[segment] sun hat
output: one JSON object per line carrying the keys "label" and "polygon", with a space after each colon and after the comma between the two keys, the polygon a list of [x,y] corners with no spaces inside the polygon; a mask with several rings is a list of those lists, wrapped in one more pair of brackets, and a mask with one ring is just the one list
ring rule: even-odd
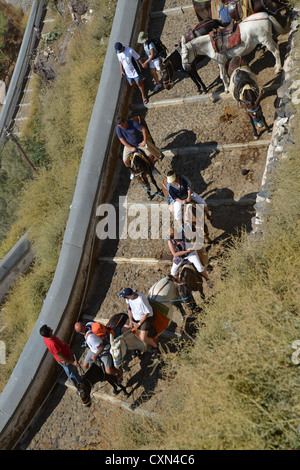
{"label": "sun hat", "polygon": [[124,298],[133,294],[133,290],[132,289],[127,287],[128,288],[124,288],[124,290],[119,294],[121,297],[125,297]]}
{"label": "sun hat", "polygon": [[173,183],[176,179],[176,173],[171,173],[173,174],[168,174],[167,177],[167,183]]}
{"label": "sun hat", "polygon": [[139,43],[143,43],[147,41],[149,39],[148,34],[142,31],[141,33],[140,31],[137,42]]}
{"label": "sun hat", "polygon": [[123,47],[122,43],[118,42],[116,42],[115,45],[115,49],[117,53],[122,52]]}

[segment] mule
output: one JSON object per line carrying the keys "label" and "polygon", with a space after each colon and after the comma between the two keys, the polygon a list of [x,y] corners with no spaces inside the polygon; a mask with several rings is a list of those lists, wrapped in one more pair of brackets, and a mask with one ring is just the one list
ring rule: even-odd
{"label": "mule", "polygon": [[[181,304],[183,303],[193,310],[197,310],[197,306],[192,294],[192,290],[199,291],[203,294],[202,283],[202,276],[192,266],[184,265],[180,268],[179,275],[179,280],[170,275],[157,281],[149,290],[148,295],[149,302],[153,309],[154,315],[153,323],[148,335],[156,339],[169,326],[172,316],[172,306],[178,307],[183,317],[185,312]],[[135,329],[131,329],[124,332],[116,337],[110,334],[110,342],[111,346],[110,351],[116,368],[122,368],[127,354],[128,350],[133,350],[140,354],[147,350],[144,342],[139,339]],[[125,314],[117,314],[116,316],[121,315],[128,316]]]}
{"label": "mule", "polygon": [[[173,78],[176,71],[181,71],[183,70],[180,47],[177,43],[175,51],[170,54],[161,64],[161,71],[164,89],[170,90],[174,86]],[[222,25],[222,23],[217,20],[208,19],[201,22],[193,29],[189,29],[185,36],[186,43],[199,36],[207,34],[214,29]],[[191,69],[186,72],[193,81],[197,87],[197,91],[199,94],[203,93],[207,93],[207,89],[197,70],[196,66],[204,60],[205,56],[195,56],[194,60],[191,64]]]}
{"label": "mule", "polygon": [[[193,310],[198,309],[192,293],[194,291],[199,291],[202,297],[203,295],[203,279],[200,273],[197,272],[193,265],[191,265],[187,262],[182,264],[179,270],[179,278],[177,279],[171,275],[161,279],[154,284],[150,289],[148,293],[148,299],[152,306],[156,303],[163,305],[166,309],[164,315],[171,319],[172,315],[171,307],[173,306],[178,307],[183,317],[186,314],[182,304]],[[207,262],[206,253],[204,251],[200,254],[200,258],[204,266]]]}
{"label": "mule", "polygon": [[146,346],[144,342],[139,339],[134,330],[129,330],[114,338],[113,335],[110,335],[110,343],[111,345],[110,352],[113,358],[114,363],[114,367],[119,369],[123,367],[124,360],[128,350],[133,350],[136,354],[140,355],[142,353],[146,350]]}
{"label": "mule", "polygon": [[[266,12],[269,14],[277,15],[277,13],[281,11],[283,14],[285,11],[289,12],[287,2],[280,0],[250,0],[242,2],[242,3],[246,8],[246,15],[249,16],[254,13],[261,12]],[[194,10],[199,21],[209,18],[213,18],[214,3],[215,5],[217,0],[209,0],[207,1],[193,1]],[[241,1],[232,1],[223,1],[223,5],[228,7],[230,3],[229,14],[232,18],[236,20],[238,14],[240,19],[240,13],[237,9],[241,4]]]}
{"label": "mule", "polygon": [[201,36],[187,43],[186,42],[184,36],[182,36],[182,62],[184,70],[189,70],[192,62],[197,54],[206,55],[218,63],[221,78],[224,84],[225,92],[228,92],[229,83],[229,79],[225,71],[225,67],[227,60],[235,56],[243,56],[248,54],[255,49],[258,44],[264,45],[273,55],[275,59],[275,74],[279,73],[281,69],[281,64],[279,48],[272,36],[273,32],[273,25],[277,34],[282,34],[285,32],[279,23],[272,17],[265,13],[257,13],[247,18],[239,24],[240,38],[240,44],[228,49],[217,52],[211,37],[211,33],[207,35]]}
{"label": "mule", "polygon": [[258,135],[256,125],[260,128],[264,126],[268,133],[271,133],[271,129],[267,124],[261,108],[260,101],[262,97],[262,92],[259,92],[259,88],[255,76],[251,71],[246,60],[239,56],[232,58],[229,63],[228,70],[228,75],[230,79],[229,90],[236,101],[243,106],[249,117],[253,129],[254,139],[258,139]]}
{"label": "mule", "polygon": [[114,394],[118,394],[122,391],[128,397],[128,393],[126,389],[123,385],[119,384],[117,379],[115,375],[106,374],[104,367],[101,361],[95,361],[91,363],[89,368],[82,377],[81,382],[77,386],[78,393],[81,399],[82,403],[86,406],[91,406],[91,392],[93,387],[96,383],[101,382],[107,381],[112,385]]}
{"label": "mule", "polygon": [[177,46],[175,50],[164,60],[160,67],[161,68],[162,82],[165,89],[170,90],[174,85],[173,77],[176,71],[185,71],[195,84],[197,88],[197,93],[201,94],[203,93],[207,93],[207,88],[197,71],[196,65],[197,65],[206,58],[204,55],[195,57],[191,64],[190,70],[187,71],[183,70],[181,54],[179,50],[179,46]]}
{"label": "mule", "polygon": [[145,153],[141,150],[137,150],[134,152],[132,152],[130,159],[131,170],[134,175],[138,180],[147,193],[147,198],[151,200],[154,197],[155,193],[152,193],[150,183],[148,177],[149,177],[153,185],[155,186],[157,195],[162,196],[162,192],[157,183],[153,175],[154,166]]}

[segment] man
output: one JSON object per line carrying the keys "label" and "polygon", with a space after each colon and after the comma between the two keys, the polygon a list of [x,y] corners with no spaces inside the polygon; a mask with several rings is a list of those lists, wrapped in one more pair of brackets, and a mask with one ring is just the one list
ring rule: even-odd
{"label": "man", "polygon": [[128,306],[128,311],[129,323],[128,328],[134,327],[138,329],[139,337],[143,342],[152,346],[153,350],[152,356],[155,357],[158,351],[158,346],[156,342],[152,338],[148,336],[150,328],[151,328],[153,319],[153,310],[145,296],[137,292],[135,292],[130,288],[126,287],[120,294],[119,293],[120,297],[125,298],[126,302]]}
{"label": "man", "polygon": [[209,211],[207,205],[203,199],[196,193],[192,191],[191,184],[187,178],[183,175],[179,175],[170,170],[167,174],[167,190],[170,201],[174,208],[174,217],[176,221],[182,221],[182,205],[189,204],[192,200],[198,204],[204,204],[204,211],[209,220],[210,218]]}
{"label": "man", "polygon": [[138,62],[142,65],[141,59],[138,53],[128,46],[124,46],[121,42],[115,42],[115,48],[120,66],[120,70],[121,76],[125,75],[130,86],[137,85],[142,95],[143,103],[146,104],[148,103],[148,99],[146,96],[144,86],[144,78],[139,68]]}
{"label": "man", "polygon": [[94,361],[101,360],[105,368],[105,372],[109,375],[117,375],[120,383],[122,381],[123,373],[122,369],[116,369],[113,364],[113,359],[110,352],[110,344],[108,340],[103,337],[100,337],[93,333],[92,328],[93,322],[90,322],[85,325],[80,322],[76,322],[74,327],[76,332],[84,335],[89,351],[86,356],[84,360],[83,367],[88,369],[90,360]]}
{"label": "man", "polygon": [[160,69],[161,60],[157,52],[154,44],[149,38],[148,34],[144,32],[141,32],[138,37],[138,43],[143,44],[144,50],[147,56],[147,60],[141,64],[144,69],[149,66],[151,74],[154,79],[156,84],[153,91],[155,92],[162,88],[162,85],[159,80],[158,73]]}
{"label": "man", "polygon": [[156,159],[162,159],[163,155],[160,150],[160,149],[156,147],[150,139],[147,129],[140,123],[133,119],[126,119],[120,115],[116,121],[116,132],[118,137],[120,141],[124,146],[123,153],[123,161],[125,165],[130,168],[130,157],[132,153],[138,149],[140,149],[146,154],[153,165],[153,167]]}
{"label": "man", "polygon": [[44,342],[49,351],[52,353],[55,359],[62,367],[67,375],[68,378],[75,386],[77,389],[77,385],[81,382],[81,378],[78,372],[77,368],[79,365],[77,361],[72,359],[71,351],[67,343],[63,342],[53,335],[53,331],[50,327],[45,324],[40,329],[40,333],[44,338]]}

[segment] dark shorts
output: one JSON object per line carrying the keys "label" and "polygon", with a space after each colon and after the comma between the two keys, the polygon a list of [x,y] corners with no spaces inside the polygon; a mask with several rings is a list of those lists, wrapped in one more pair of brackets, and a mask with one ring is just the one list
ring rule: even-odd
{"label": "dark shorts", "polygon": [[[105,368],[106,367],[113,367],[114,365],[112,356],[110,352],[110,349],[105,349],[98,357],[103,363]],[[84,362],[91,362],[92,354],[93,354],[91,350],[89,349],[85,357]]]}
{"label": "dark shorts", "polygon": [[[139,330],[144,331],[149,331],[150,327],[151,328],[153,320],[153,315],[152,317],[148,317],[142,324],[139,328]],[[132,320],[137,323],[140,321],[132,319]]]}

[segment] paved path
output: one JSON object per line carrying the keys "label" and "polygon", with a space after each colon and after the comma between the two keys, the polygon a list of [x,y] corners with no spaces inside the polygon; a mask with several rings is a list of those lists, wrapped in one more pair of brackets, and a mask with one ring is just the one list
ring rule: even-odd
{"label": "paved path", "polygon": [[[194,84],[182,71],[177,73],[175,86],[170,91],[162,90],[157,93],[149,92],[149,107],[142,106],[139,93],[133,92],[131,111],[145,117],[157,145],[166,149],[166,157],[158,166],[161,175],[157,178],[160,184],[167,171],[172,168],[190,178],[196,191],[204,197],[213,213],[214,221],[209,227],[213,244],[208,248],[211,270],[210,275],[216,286],[220,278],[218,261],[231,235],[235,235],[243,228],[251,231],[251,220],[256,194],[260,187],[270,137],[264,133],[258,142],[254,142],[248,118],[230,97],[222,95],[222,86],[218,79],[218,70],[215,63],[206,61],[200,71],[203,80],[210,88],[210,96],[198,97]],[[119,422],[124,413],[155,413],[163,383],[159,370],[147,355],[143,360],[134,359],[129,362],[130,369],[125,375],[125,383],[132,394],[128,399],[117,397],[122,403],[111,400],[111,388],[104,383],[96,387],[92,408],[84,408],[72,388],[58,384],[22,447],[30,449],[119,449]],[[108,318],[114,313],[124,310],[124,302],[118,295],[121,289],[127,285],[145,293],[155,281],[168,274],[171,260],[166,240],[161,238],[154,240],[107,240],[99,248],[88,295],[83,311],[83,318]],[[188,8],[176,14],[150,15],[149,26],[150,36],[160,36],[171,52],[180,35],[198,23],[192,8]],[[126,197],[127,203],[147,202],[146,195],[136,181],[130,181],[128,171],[121,165],[112,185],[111,201],[117,208],[120,203],[120,197]],[[268,54],[261,52],[252,57],[253,70],[257,73],[261,87],[273,81],[273,58]],[[175,9],[179,6],[190,6],[191,1],[168,0],[155,2],[155,11]],[[268,95],[262,103],[267,122],[271,125],[274,115],[275,92]],[[173,332],[180,332],[182,325],[181,316],[174,312]],[[76,338],[73,348],[81,355],[80,338]],[[151,90],[155,86],[148,75],[146,84]],[[204,286],[207,299],[213,293]],[[157,197],[152,202],[166,203]],[[151,203],[146,207],[151,216]],[[241,174],[243,169],[248,170],[246,175]],[[101,397],[108,397],[104,404]]]}

